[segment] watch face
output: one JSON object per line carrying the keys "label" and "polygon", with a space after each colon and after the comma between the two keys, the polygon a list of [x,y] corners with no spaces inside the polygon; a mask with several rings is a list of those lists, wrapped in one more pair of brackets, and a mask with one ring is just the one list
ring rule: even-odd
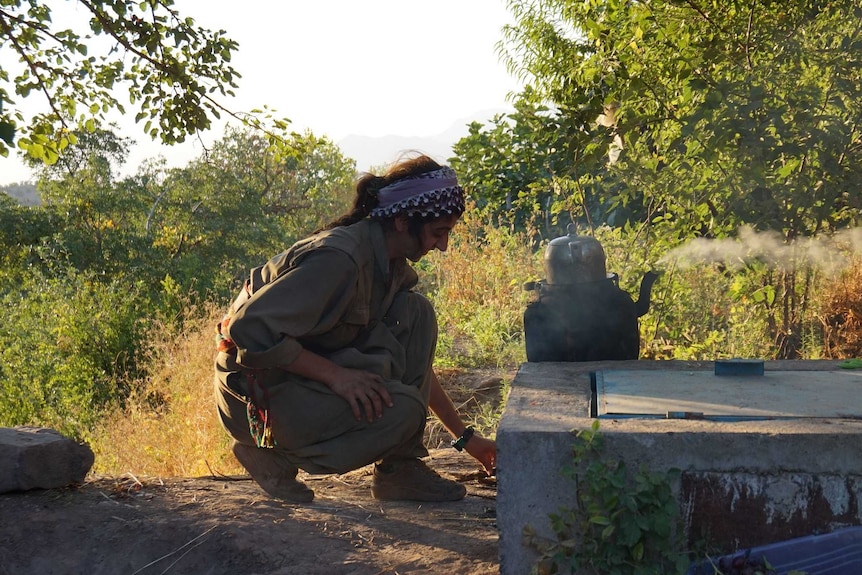
{"label": "watch face", "polygon": [[467,442],[472,436],[474,433],[474,429],[472,426],[468,426],[459,438],[450,442],[453,447],[459,451],[462,451]]}

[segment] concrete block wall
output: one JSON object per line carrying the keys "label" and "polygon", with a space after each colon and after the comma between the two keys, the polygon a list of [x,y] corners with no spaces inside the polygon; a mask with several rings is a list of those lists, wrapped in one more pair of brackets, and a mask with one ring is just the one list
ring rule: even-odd
{"label": "concrete block wall", "polygon": [[[656,471],[678,468],[683,472],[675,490],[684,517],[686,536],[692,541],[707,535],[713,543],[730,551],[862,523],[862,421],[846,419],[815,419],[726,422],[688,420],[602,419],[606,456],[623,459],[631,470],[644,463]],[[572,509],[576,502],[573,482],[561,474],[562,467],[571,463],[572,431],[590,427],[590,371],[606,369],[712,370],[712,362],[658,362],[636,361],[569,364],[537,363],[522,365],[514,382],[498,431],[498,518],[502,575],[524,575],[535,563],[540,553],[522,543],[522,531],[527,524],[540,536],[555,538],[548,516],[563,507]],[[767,362],[766,370],[835,370],[836,362]]]}

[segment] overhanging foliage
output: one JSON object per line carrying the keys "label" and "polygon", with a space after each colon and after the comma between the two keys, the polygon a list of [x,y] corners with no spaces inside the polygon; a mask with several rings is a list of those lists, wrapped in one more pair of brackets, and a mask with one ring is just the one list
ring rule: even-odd
{"label": "overhanging foliage", "polygon": [[[129,104],[137,108],[135,120],[144,122],[144,133],[167,144],[182,142],[186,136],[210,127],[212,119],[227,111],[215,98],[233,95],[239,75],[229,63],[238,45],[221,31],[215,32],[196,26],[193,19],[178,14],[172,0],[78,0],[87,17],[69,28],[66,17],[56,17],[53,10],[61,10],[66,3],[47,0],[5,0],[0,3],[0,106],[0,155],[7,156],[15,141],[30,157],[51,164],[76,139],[74,131],[80,128],[93,132],[113,109],[125,114],[125,107],[118,97],[122,89],[126,89]],[[47,103],[47,111],[31,114],[25,111],[23,100],[39,97]]]}

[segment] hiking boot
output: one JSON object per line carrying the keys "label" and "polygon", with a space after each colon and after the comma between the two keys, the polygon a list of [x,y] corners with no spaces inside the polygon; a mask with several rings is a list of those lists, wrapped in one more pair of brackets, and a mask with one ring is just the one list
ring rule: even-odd
{"label": "hiking boot", "polygon": [[400,459],[392,461],[386,461],[375,465],[373,475],[372,494],[375,499],[382,500],[402,500],[435,502],[461,500],[466,494],[466,487],[456,481],[443,478],[430,468],[420,459]]}
{"label": "hiking boot", "polygon": [[314,495],[313,491],[301,482],[295,479],[299,469],[287,461],[283,456],[273,449],[257,447],[234,442],[232,446],[233,453],[237,459],[249,473],[254,481],[268,494],[272,497],[286,501],[299,503],[312,502]]}

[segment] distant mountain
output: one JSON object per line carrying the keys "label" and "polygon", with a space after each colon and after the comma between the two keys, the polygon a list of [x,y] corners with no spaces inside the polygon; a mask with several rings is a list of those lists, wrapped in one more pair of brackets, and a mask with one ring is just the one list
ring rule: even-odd
{"label": "distant mountain", "polygon": [[32,182],[18,182],[0,186],[0,193],[5,193],[17,201],[20,205],[27,206],[35,206],[41,203],[39,193]]}
{"label": "distant mountain", "polygon": [[345,155],[356,160],[357,170],[362,171],[380,172],[380,168],[388,165],[397,159],[402,152],[415,150],[431,156],[444,164],[452,154],[452,146],[456,140],[447,141],[434,137],[414,137],[392,136],[373,137],[354,135],[350,135],[341,140],[338,145]]}
{"label": "distant mountain", "polygon": [[381,167],[387,166],[397,159],[402,152],[416,151],[427,154],[442,163],[447,163],[452,154],[452,146],[459,140],[468,134],[468,125],[474,121],[486,123],[492,119],[494,115],[508,112],[508,109],[491,109],[478,112],[471,117],[456,121],[446,130],[438,134],[430,136],[401,136],[393,135],[377,137],[350,135],[336,143],[345,155],[356,160],[357,170],[379,172]]}

